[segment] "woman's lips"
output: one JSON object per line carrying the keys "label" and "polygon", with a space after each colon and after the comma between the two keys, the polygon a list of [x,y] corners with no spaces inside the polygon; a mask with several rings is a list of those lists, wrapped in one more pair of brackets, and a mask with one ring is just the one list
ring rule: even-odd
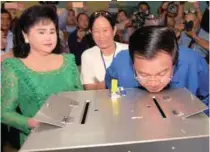
{"label": "woman's lips", "polygon": [[51,47],[52,45],[52,43],[48,44],[44,44],[44,46]]}

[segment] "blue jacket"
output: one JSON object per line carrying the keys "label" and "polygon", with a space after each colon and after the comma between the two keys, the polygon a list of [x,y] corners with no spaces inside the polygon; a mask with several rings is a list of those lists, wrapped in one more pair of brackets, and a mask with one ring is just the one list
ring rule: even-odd
{"label": "blue jacket", "polygon": [[[178,62],[175,66],[174,73],[173,77],[169,85],[170,88],[187,88],[190,92],[196,96],[201,100],[207,105],[209,105],[209,69],[208,65],[203,57],[202,57],[196,52],[188,48],[182,47],[180,47],[179,50]],[[128,50],[124,50],[126,51],[122,51],[116,56],[111,65],[107,70],[105,78],[105,83],[108,89],[109,88],[111,87],[111,80],[113,79],[117,79],[118,81],[118,85],[125,88],[133,88],[140,87],[140,85],[136,79],[135,78],[134,73],[133,66]],[[208,109],[206,112],[208,115]]]}

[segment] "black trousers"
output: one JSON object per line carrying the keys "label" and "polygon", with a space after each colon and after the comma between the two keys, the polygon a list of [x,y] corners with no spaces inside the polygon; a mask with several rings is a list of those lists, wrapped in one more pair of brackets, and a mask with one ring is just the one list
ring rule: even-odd
{"label": "black trousers", "polygon": [[3,152],[3,146],[7,141],[13,148],[18,149],[20,149],[20,139],[19,130],[15,129],[17,128],[10,127],[8,130],[8,126],[4,124],[1,124],[1,151]]}
{"label": "black trousers", "polygon": [[[11,146],[16,149],[20,149],[20,134],[19,136],[20,131],[18,129],[11,127],[8,129],[8,126],[4,124],[1,124],[1,140],[2,138],[1,143],[1,151],[3,152],[3,146],[6,142],[10,143]],[[16,111],[21,114],[21,112],[19,108],[17,108]]]}
{"label": "black trousers", "polygon": [[8,129],[6,125],[2,124],[1,125],[1,151],[3,152],[3,146],[8,140],[9,134],[8,133]]}

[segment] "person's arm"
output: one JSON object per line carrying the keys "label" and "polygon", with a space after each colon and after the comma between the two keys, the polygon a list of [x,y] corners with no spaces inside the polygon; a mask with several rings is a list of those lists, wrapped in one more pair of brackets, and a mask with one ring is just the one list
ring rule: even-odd
{"label": "person's arm", "polygon": [[207,50],[209,50],[209,41],[208,41],[197,36],[194,31],[189,31],[191,32],[184,32],[189,36],[198,44],[202,47]]}
{"label": "person's arm", "polygon": [[167,12],[168,2],[163,2],[162,6],[159,8],[160,20],[165,21],[166,20]]}
{"label": "person's arm", "polygon": [[184,11],[184,4],[182,3],[181,2],[178,6],[178,10],[177,17],[175,17],[179,20],[183,19]]}
{"label": "person's arm", "polygon": [[0,31],[1,39],[1,44],[0,42],[1,47],[1,51],[5,50],[7,45],[7,41],[6,36],[3,31]]}
{"label": "person's arm", "polygon": [[73,80],[75,84],[75,91],[83,90],[83,86],[81,82],[79,71],[76,65],[75,60],[75,56],[74,55],[70,55],[71,57],[72,62],[71,67],[72,65],[72,71],[75,71],[75,74],[73,78],[75,79]]}
{"label": "person's arm", "polygon": [[184,29],[184,24],[176,24],[175,26],[175,30],[174,28],[176,35],[176,37],[179,41],[181,34],[181,33]]}
{"label": "person's arm", "polygon": [[104,82],[101,82],[97,80],[94,74],[93,68],[91,63],[92,63],[94,62],[90,60],[90,57],[89,59],[86,53],[85,56],[83,52],[81,59],[81,77],[84,87],[85,90],[94,90],[105,89],[105,85]]}
{"label": "person's arm", "polygon": [[84,84],[85,91],[86,90],[97,90],[106,89],[105,84],[105,82],[97,82],[99,83],[89,84]]}
{"label": "person's arm", "polygon": [[202,47],[207,50],[209,50],[209,41],[206,40],[201,38],[196,35],[192,38],[195,40],[196,44],[197,43]]}
{"label": "person's arm", "polygon": [[13,58],[14,57],[13,52],[13,50],[9,50],[11,51],[5,53],[2,55],[1,56],[1,61],[2,63],[5,59],[9,58]]}
{"label": "person's arm", "polygon": [[2,123],[3,123],[18,129],[26,133],[27,133],[31,130],[29,130],[28,121],[30,121],[30,118],[22,115],[16,112],[16,108],[18,107],[18,78],[15,74],[14,71],[10,65],[12,63],[5,61],[2,66],[2,85],[1,83],[2,89],[2,96],[1,103],[2,113],[1,117]]}
{"label": "person's arm", "polygon": [[196,11],[197,21],[198,19],[198,24],[200,25],[202,18],[202,13],[200,9],[200,3],[201,2],[197,1],[195,2],[194,3],[194,7]]}

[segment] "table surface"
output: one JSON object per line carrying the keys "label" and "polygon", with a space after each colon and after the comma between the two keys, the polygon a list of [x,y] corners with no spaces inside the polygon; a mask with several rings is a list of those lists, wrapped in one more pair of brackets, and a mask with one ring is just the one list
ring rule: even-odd
{"label": "table surface", "polygon": [[[70,117],[72,117],[72,121],[63,128],[45,124],[41,124],[39,127],[32,131],[28,138],[22,147],[20,151],[23,152],[65,149],[105,146],[137,143],[154,142],[181,139],[196,138],[200,138],[209,136],[209,118],[203,113],[202,113],[183,119],[186,116],[206,108],[204,104],[195,97],[190,94],[186,89],[173,89],[159,93],[152,94],[138,89],[126,89],[126,96],[114,100],[110,99],[110,90],[68,92],[59,94],[58,96],[68,98],[70,102],[74,101],[78,101],[78,105],[71,109]],[[41,113],[45,113],[47,104],[53,103],[54,107],[52,105],[51,114],[48,110],[48,115],[55,117],[58,115],[63,115],[68,106],[66,102],[68,102],[67,99],[62,105],[62,100],[55,102],[50,97],[40,110],[37,115]],[[90,105],[88,110],[87,117],[85,124],[81,124],[81,120],[86,100],[90,100]],[[152,99],[154,95],[167,118],[163,118],[160,112]],[[181,115],[175,115],[173,111],[177,112]],[[52,108],[57,107],[57,110]]]}

